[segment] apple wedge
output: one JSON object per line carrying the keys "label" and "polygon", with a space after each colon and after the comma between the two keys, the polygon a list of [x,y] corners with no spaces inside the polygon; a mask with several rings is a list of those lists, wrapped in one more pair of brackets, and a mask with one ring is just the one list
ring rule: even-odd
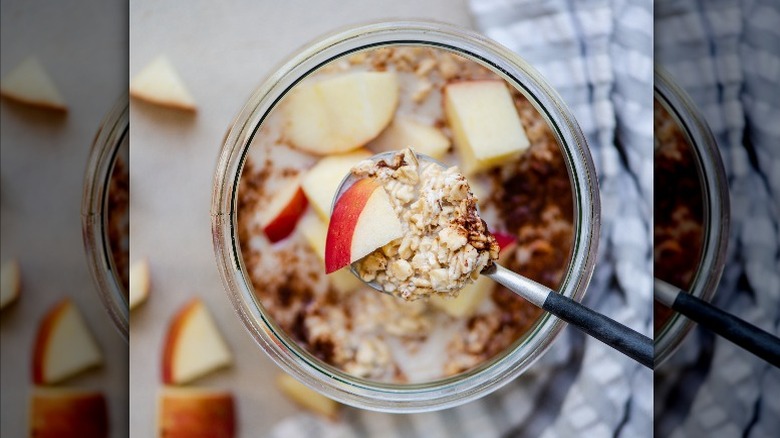
{"label": "apple wedge", "polygon": [[302,178],[302,188],[308,200],[321,218],[327,221],[330,217],[333,199],[340,184],[343,179],[357,163],[370,157],[371,153],[364,149],[360,149],[349,153],[325,157],[318,161]]}
{"label": "apple wedge", "polygon": [[15,260],[10,260],[5,262],[0,269],[0,309],[4,308],[18,299],[21,289],[21,271],[18,262]]}
{"label": "apple wedge", "polygon": [[211,372],[231,364],[232,356],[221,334],[205,304],[199,299],[194,299],[187,304],[174,316],[168,330],[163,350],[162,373],[163,382],[167,384],[181,384],[188,383]]}
{"label": "apple wedge", "polygon": [[260,221],[264,232],[268,239],[273,243],[280,241],[289,236],[295,229],[297,223],[307,208],[308,202],[301,186],[301,178],[296,178],[287,183],[274,194],[265,208],[261,213]]}
{"label": "apple wedge", "polygon": [[283,106],[286,136],[295,147],[310,153],[321,155],[347,152],[362,146],[376,137],[391,121],[398,103],[399,89],[398,80],[394,72],[373,72],[363,71],[342,74],[300,84],[293,89]]}
{"label": "apple wedge", "polygon": [[33,381],[37,384],[53,384],[58,383],[83,371],[102,364],[102,355],[79,310],[69,299],[64,299],[52,308],[44,317],[39,326],[35,340],[32,365],[33,369]]}
{"label": "apple wedge", "polygon": [[233,395],[229,392],[216,390],[188,388],[166,388],[159,394],[158,407],[158,422],[159,436],[166,438],[212,437],[217,438],[230,438],[236,436],[236,415]]}
{"label": "apple wedge", "polygon": [[454,143],[463,161],[463,171],[468,175],[488,169],[517,156],[529,147],[529,142],[507,86],[503,81],[488,80],[452,82],[444,88],[444,112],[453,133]]}
{"label": "apple wedge", "polygon": [[150,267],[147,259],[141,259],[141,260],[134,262],[130,268],[129,277],[129,308],[132,310],[146,300],[150,292],[151,282]]}
{"label": "apple wedge", "polygon": [[103,438],[108,436],[109,430],[109,422],[106,397],[100,392],[83,390],[63,389],[39,389],[34,391],[30,399],[29,412],[29,436],[36,437],[67,438]]}
{"label": "apple wedge", "polygon": [[[319,257],[324,265],[325,257],[325,253],[328,225],[324,222],[313,212],[309,211],[300,221],[299,226],[304,237],[311,248]],[[328,279],[332,287],[340,293],[345,294],[354,291],[363,285],[363,282],[350,272],[348,268],[343,268],[328,275]]]}
{"label": "apple wedge", "polygon": [[343,193],[336,202],[328,228],[325,251],[326,274],[342,269],[388,243],[403,236],[404,232],[403,227],[393,208],[388,195],[382,186],[374,179],[366,178],[357,181]]}
{"label": "apple wedge", "polygon": [[279,374],[276,379],[277,385],[282,392],[294,402],[300,406],[312,412],[333,420],[337,419],[340,405],[335,401],[309,388],[291,376],[286,374]]}
{"label": "apple wedge", "polygon": [[161,106],[187,111],[195,112],[197,107],[194,99],[176,70],[165,55],[160,55],[134,76],[130,83],[129,94],[134,97]]}
{"label": "apple wedge", "polygon": [[63,98],[44,68],[35,56],[30,56],[9,72],[0,80],[0,95],[14,101],[24,104],[41,108],[64,112],[68,110]]}
{"label": "apple wedge", "polygon": [[382,134],[371,143],[372,147],[379,151],[394,151],[409,147],[413,147],[416,152],[424,154],[438,160],[444,157],[450,146],[450,141],[438,128],[424,124],[412,119],[399,116],[395,118],[388,128],[383,131]]}

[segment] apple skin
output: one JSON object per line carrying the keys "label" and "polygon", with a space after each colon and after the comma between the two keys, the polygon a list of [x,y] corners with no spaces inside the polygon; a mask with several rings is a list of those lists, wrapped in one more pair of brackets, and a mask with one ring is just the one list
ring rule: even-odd
{"label": "apple skin", "polygon": [[164,384],[175,384],[173,373],[174,355],[176,348],[176,342],[181,333],[188,318],[188,314],[195,311],[197,306],[201,304],[199,299],[193,299],[185,305],[173,318],[167,334],[163,350],[162,367],[162,379]]}
{"label": "apple skin", "polygon": [[67,390],[58,390],[54,391],[37,391],[31,396],[29,420],[30,436],[48,438],[100,438],[107,437],[109,432],[109,425],[106,399],[102,393],[89,391]]}
{"label": "apple skin", "polygon": [[352,241],[357,223],[370,197],[380,186],[374,179],[365,178],[357,181],[343,193],[334,206],[328,229],[325,252],[326,273],[330,274],[349,265],[351,260]]}
{"label": "apple skin", "polygon": [[[232,363],[232,356],[226,343],[205,303],[198,298],[194,298],[188,302],[175,314],[171,320],[164,344],[162,358],[162,377],[163,383],[173,385],[186,384]],[[191,338],[193,334],[189,329],[199,322],[208,326],[197,326],[198,339]],[[199,357],[200,361],[193,361],[193,354]],[[181,354],[188,354],[183,360]]]}
{"label": "apple skin", "polygon": [[166,438],[186,438],[197,437],[230,438],[236,435],[235,403],[232,394],[227,392],[204,390],[188,390],[182,391],[165,390],[160,396],[159,403],[159,436]]}
{"label": "apple skin", "polygon": [[499,246],[500,252],[503,252],[505,248],[509,247],[511,244],[516,243],[516,237],[507,233],[499,232],[492,233],[495,238],[497,243]]}
{"label": "apple skin", "polygon": [[64,299],[57,304],[43,317],[42,322],[39,328],[34,345],[33,360],[33,381],[35,384],[42,385],[47,383],[44,377],[44,372],[45,354],[52,331],[59,318],[63,315],[67,308],[71,304],[68,299]]}
{"label": "apple skin", "polygon": [[308,201],[299,183],[295,183],[299,185],[289,201],[276,216],[263,226],[263,230],[270,242],[275,243],[286,238],[294,231],[299,220],[305,211],[308,205]]}

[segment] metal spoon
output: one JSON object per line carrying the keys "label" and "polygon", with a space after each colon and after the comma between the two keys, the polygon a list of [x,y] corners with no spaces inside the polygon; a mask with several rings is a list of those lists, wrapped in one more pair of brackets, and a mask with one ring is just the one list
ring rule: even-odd
{"label": "metal spoon", "polygon": [[708,302],[698,298],[666,282],[656,278],[654,282],[654,298],[664,305],[680,313],[704,327],[768,362],[776,367],[780,368],[780,339],[761,329],[739,318],[716,307]]}
{"label": "metal spoon", "polygon": [[[625,326],[620,323],[542,285],[505,268],[495,262],[480,273],[487,276],[538,307],[551,313],[606,344],[630,357],[648,368],[652,368],[654,360],[653,340]],[[333,206],[341,196],[358,178],[350,173],[342,181],[334,197]],[[443,164],[426,155],[417,153],[416,156],[421,163],[438,165],[444,167]],[[396,152],[384,152],[369,158],[376,162],[383,160],[390,161]],[[383,293],[387,293],[376,281],[365,283],[374,289]],[[353,263],[350,268],[353,274],[363,281],[358,274]]]}

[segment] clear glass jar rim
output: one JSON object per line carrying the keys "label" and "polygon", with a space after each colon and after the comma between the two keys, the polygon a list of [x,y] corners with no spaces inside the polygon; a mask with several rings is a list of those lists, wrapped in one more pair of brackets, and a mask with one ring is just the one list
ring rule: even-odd
{"label": "clear glass jar rim", "polygon": [[129,127],[128,111],[129,107],[128,95],[124,95],[117,102],[103,120],[94,140],[87,163],[82,200],[82,232],[86,254],[92,276],[102,302],[114,325],[124,340],[128,342],[129,324],[129,306],[125,289],[118,279],[117,272],[107,235],[106,210],[106,198],[115,161],[120,148],[127,138]]}
{"label": "clear glass jar rim", "polygon": [[513,52],[474,32],[442,23],[418,21],[372,23],[336,32],[322,38],[293,56],[274,72],[253,94],[233,123],[226,136],[215,175],[212,200],[212,234],[218,266],[229,298],[242,321],[257,343],[279,366],[305,384],[341,402],[362,408],[392,412],[414,412],[446,408],[477,398],[502,386],[524,371],[546,350],[566,323],[546,314],[521,342],[503,355],[469,372],[447,379],[412,385],[384,384],[354,377],[314,359],[277,327],[257,301],[245,274],[236,231],[236,213],[238,183],[245,158],[253,138],[266,116],[292,87],[309,74],[331,61],[353,52],[388,45],[425,45],[455,52],[487,66],[525,94],[553,129],[564,154],[575,196],[575,237],[573,255],[560,292],[577,300],[582,299],[594,267],[600,224],[600,206],[596,174],[584,136],[565,104],[533,68]]}
{"label": "clear glass jar rim", "polygon": [[[696,297],[709,301],[713,298],[724,269],[730,224],[729,216],[730,206],[728,184],[724,166],[716,141],[708,125],[698,109],[684,90],[674,83],[669,74],[659,66],[655,66],[655,95],[685,134],[697,161],[697,167],[703,191],[705,233],[701,260],[689,292]],[[664,363],[679,347],[694,325],[692,321],[676,313],[663,327],[659,335],[655,339],[655,369]]]}

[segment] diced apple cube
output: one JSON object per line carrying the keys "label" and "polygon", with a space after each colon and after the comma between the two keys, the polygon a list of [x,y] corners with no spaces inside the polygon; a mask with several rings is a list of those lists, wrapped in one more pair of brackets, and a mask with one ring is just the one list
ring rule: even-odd
{"label": "diced apple cube", "polygon": [[446,85],[444,92],[444,111],[453,133],[454,143],[459,152],[463,162],[463,172],[468,175],[491,168],[517,156],[529,146],[529,142],[507,86],[503,81],[482,80],[457,82]]}
{"label": "diced apple cube", "polygon": [[302,188],[307,198],[317,213],[325,220],[329,220],[334,196],[341,182],[349,173],[355,164],[372,156],[365,148],[349,153],[329,156],[321,159],[302,177]]}
{"label": "diced apple cube", "polygon": [[283,107],[286,122],[285,133],[294,146],[307,152],[322,155],[346,152],[361,147],[376,137],[391,121],[398,103],[399,86],[396,74],[392,72],[373,72],[364,71],[342,74],[299,84],[292,90]]}
{"label": "diced apple cube", "polygon": [[447,152],[450,146],[450,140],[438,129],[412,119],[403,117],[397,117],[390,125],[379,137],[372,142],[372,146],[379,151],[393,151],[411,147],[417,152],[427,155],[437,160],[442,158]]}

